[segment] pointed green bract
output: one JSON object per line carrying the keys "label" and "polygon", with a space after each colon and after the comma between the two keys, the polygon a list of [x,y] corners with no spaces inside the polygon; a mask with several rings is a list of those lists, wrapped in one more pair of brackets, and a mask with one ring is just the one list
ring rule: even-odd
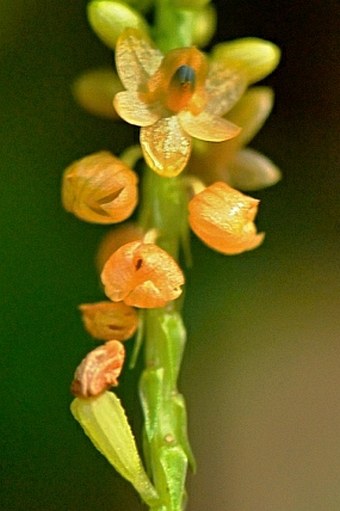
{"label": "pointed green bract", "polygon": [[140,458],[137,449],[134,437],[126,417],[125,412],[119,399],[112,392],[106,392],[97,397],[88,399],[77,398],[72,402],[71,407],[72,413],[94,445],[106,458],[120,474],[132,484],[145,502],[151,506],[155,506],[159,499],[155,490],[145,472]]}

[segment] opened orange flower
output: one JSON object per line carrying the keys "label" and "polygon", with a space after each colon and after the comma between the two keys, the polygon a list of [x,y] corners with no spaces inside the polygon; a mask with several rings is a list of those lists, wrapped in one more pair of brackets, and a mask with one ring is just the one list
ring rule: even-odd
{"label": "opened orange flower", "polygon": [[107,151],[102,151],[83,158],[70,165],[64,173],[62,191],[62,199],[64,208],[79,218],[93,223],[110,224],[123,221],[131,215],[137,204],[138,199],[137,176],[126,164]]}
{"label": "opened orange flower", "polygon": [[143,241],[135,241],[126,244],[121,247],[109,258],[104,267],[101,276],[106,295],[115,302],[123,301],[128,305],[143,308],[151,308],[162,307],[171,301],[179,297],[181,293],[181,287],[184,283],[183,273],[175,261],[169,254],[153,243],[147,243]]}
{"label": "opened orange flower", "polygon": [[127,340],[134,335],[138,325],[138,316],[135,310],[122,302],[116,303],[108,301],[104,301],[96,303],[79,305],[84,325],[87,331],[94,337],[101,340],[110,340],[115,339],[121,341]]}
{"label": "opened orange flower", "polygon": [[240,72],[229,68],[219,62],[208,63],[206,57],[194,47],[170,50],[165,56],[151,44],[147,36],[135,29],[128,29],[119,37],[116,48],[116,63],[119,76],[127,90],[119,93],[115,96],[114,105],[120,116],[129,123],[142,127],[140,139],[145,159],[152,169],[161,175],[169,177],[179,174],[187,163],[191,150],[191,137],[216,142],[229,139],[239,134],[239,128],[222,117],[239,99],[245,88],[245,80]]}
{"label": "opened orange flower", "polygon": [[245,195],[222,182],[217,182],[196,195],[189,203],[189,222],[192,229],[199,238],[211,248],[228,255],[238,254],[258,247],[262,242],[264,238],[264,233],[257,233],[256,227],[254,221],[257,211],[259,201]]}
{"label": "opened orange flower", "polygon": [[97,396],[112,386],[118,385],[117,379],[121,371],[124,362],[125,354],[124,346],[118,340],[112,340],[93,350],[86,356],[76,370],[73,381],[71,386],[71,390],[74,395],[85,398]]}

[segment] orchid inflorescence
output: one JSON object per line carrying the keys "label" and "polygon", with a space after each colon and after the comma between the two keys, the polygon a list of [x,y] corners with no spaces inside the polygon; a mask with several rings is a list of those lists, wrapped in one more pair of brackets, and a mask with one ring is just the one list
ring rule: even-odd
{"label": "orchid inflorescence", "polygon": [[[253,37],[219,44],[207,56],[198,49],[201,43],[205,44],[214,33],[215,11],[208,1],[182,0],[133,1],[93,0],[88,9],[90,23],[102,41],[115,51],[117,75],[113,70],[103,68],[84,73],[74,84],[74,94],[82,106],[90,112],[114,120],[122,119],[140,128],[140,145],[127,148],[120,158],[103,149],[73,163],[64,172],[62,196],[64,208],[80,219],[89,222],[108,225],[124,222],[138,209],[137,220],[123,224],[106,235],[98,251],[97,264],[106,300],[80,306],[84,326],[93,338],[105,342],[88,354],[77,368],[72,386],[76,398],[72,404],[72,412],[93,442],[119,472],[131,482],[151,509],[165,511],[183,510],[187,464],[195,465],[187,437],[184,399],[177,389],[177,381],[185,340],[185,332],[181,318],[179,302],[185,279],[177,260],[181,249],[188,255],[188,226],[210,248],[229,256],[254,249],[263,242],[264,234],[258,233],[254,222],[259,201],[242,193],[275,184],[280,178],[280,172],[268,158],[245,146],[261,127],[272,109],[273,93],[267,86],[248,87],[274,70],[281,52],[271,43]],[[121,403],[109,389],[116,385],[125,359],[124,342],[137,332],[136,358],[140,343],[144,338],[146,366],[141,378],[140,393],[145,419],[145,454],[148,470],[144,469]],[[147,9],[154,9],[155,27],[149,26],[142,14]]]}

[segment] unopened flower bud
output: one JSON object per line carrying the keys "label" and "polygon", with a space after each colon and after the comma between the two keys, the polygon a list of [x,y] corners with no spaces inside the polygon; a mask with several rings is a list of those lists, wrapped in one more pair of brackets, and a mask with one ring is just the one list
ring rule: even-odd
{"label": "unopened flower bud", "polygon": [[133,336],[138,326],[138,316],[135,310],[122,302],[116,303],[108,301],[104,301],[96,303],[80,305],[79,308],[82,314],[82,320],[87,331],[94,337],[100,340],[104,340],[108,341],[114,339],[121,341],[127,340]]}
{"label": "unopened flower bud", "polygon": [[257,38],[244,38],[219,44],[214,47],[212,57],[216,61],[222,61],[226,66],[237,69],[245,74],[248,84],[254,83],[264,78],[276,68],[279,62],[281,53],[279,48],[271,42]]}
{"label": "unopened flower bud", "polygon": [[132,241],[141,240],[144,234],[143,229],[135,223],[131,222],[127,222],[110,230],[107,234],[105,234],[98,247],[96,258],[96,266],[100,274],[104,265],[110,256],[123,245]]}
{"label": "unopened flower bud", "polygon": [[123,344],[116,340],[112,340],[93,350],[86,356],[76,370],[71,387],[72,393],[76,396],[85,398],[97,396],[112,386],[118,386],[117,378],[120,374],[124,362],[125,354],[125,350]]}
{"label": "unopened flower bud", "polygon": [[253,221],[256,215],[259,201],[245,195],[222,182],[217,182],[207,188],[192,199],[189,204],[189,222],[192,229],[199,238],[211,248],[228,255],[238,254],[258,247],[262,242],[264,238],[264,233],[257,234],[255,223]]}
{"label": "unopened flower bud", "polygon": [[204,8],[194,11],[193,16],[193,22],[192,43],[199,47],[203,47],[207,45],[214,34],[216,29],[217,20],[217,16],[215,6],[209,5]]}
{"label": "unopened flower bud", "polygon": [[150,308],[163,307],[169,302],[179,297],[181,293],[181,287],[184,283],[184,276],[176,261],[166,252],[153,243],[148,243],[141,241],[137,241],[126,244],[119,249],[107,260],[102,272],[101,278],[105,288],[106,295],[113,301],[123,301],[128,305],[143,308]]}
{"label": "unopened flower bud", "polygon": [[75,98],[82,108],[94,115],[105,118],[116,120],[120,119],[113,106],[113,99],[116,93],[122,90],[122,85],[118,77],[111,69],[102,68],[87,71],[80,75],[73,84],[72,90]]}
{"label": "unopened flower bud", "polygon": [[141,15],[131,7],[119,1],[107,0],[93,0],[88,6],[88,18],[93,30],[102,41],[105,44],[111,49],[115,49],[116,43],[119,36],[125,28],[135,28],[147,33],[148,29],[147,23]]}
{"label": "unopened flower bud", "polygon": [[138,178],[134,171],[109,152],[103,151],[88,156],[71,164],[64,173],[62,191],[62,199],[64,208],[79,218],[86,221],[103,224],[111,224],[123,221],[131,215],[137,204],[138,196],[137,184]]}

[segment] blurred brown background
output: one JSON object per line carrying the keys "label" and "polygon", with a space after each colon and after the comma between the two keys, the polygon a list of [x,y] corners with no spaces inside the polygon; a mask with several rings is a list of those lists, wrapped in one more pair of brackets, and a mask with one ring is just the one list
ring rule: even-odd
{"label": "blurred brown background", "polygon": [[[340,376],[339,261],[339,58],[340,4],[335,1],[218,1],[219,23],[216,41],[251,35],[274,41],[283,49],[281,67],[264,82],[275,88],[276,102],[272,116],[251,145],[271,158],[284,172],[284,181],[256,195],[262,200],[258,224],[268,235],[261,249],[238,257],[222,257],[193,240],[194,267],[188,275],[185,315],[189,336],[180,386],[188,400],[192,444],[198,460],[198,474],[189,479],[189,511],[338,511],[340,507]],[[2,480],[0,508],[5,511],[113,511],[143,508],[128,484],[121,480],[83,435],[69,413],[69,385],[75,366],[94,343],[82,331],[76,304],[102,298],[93,264],[96,245],[106,229],[81,223],[64,212],[60,205],[60,179],[63,168],[75,159],[98,149],[110,149],[118,153],[135,135],[129,127],[95,119],[82,112],[73,101],[69,85],[81,70],[112,62],[112,56],[88,29],[85,13],[86,2],[6,0],[0,4],[0,20],[1,304],[1,354],[2,364],[1,449]],[[137,433],[142,425],[136,391],[137,373],[126,372],[118,389]]]}

